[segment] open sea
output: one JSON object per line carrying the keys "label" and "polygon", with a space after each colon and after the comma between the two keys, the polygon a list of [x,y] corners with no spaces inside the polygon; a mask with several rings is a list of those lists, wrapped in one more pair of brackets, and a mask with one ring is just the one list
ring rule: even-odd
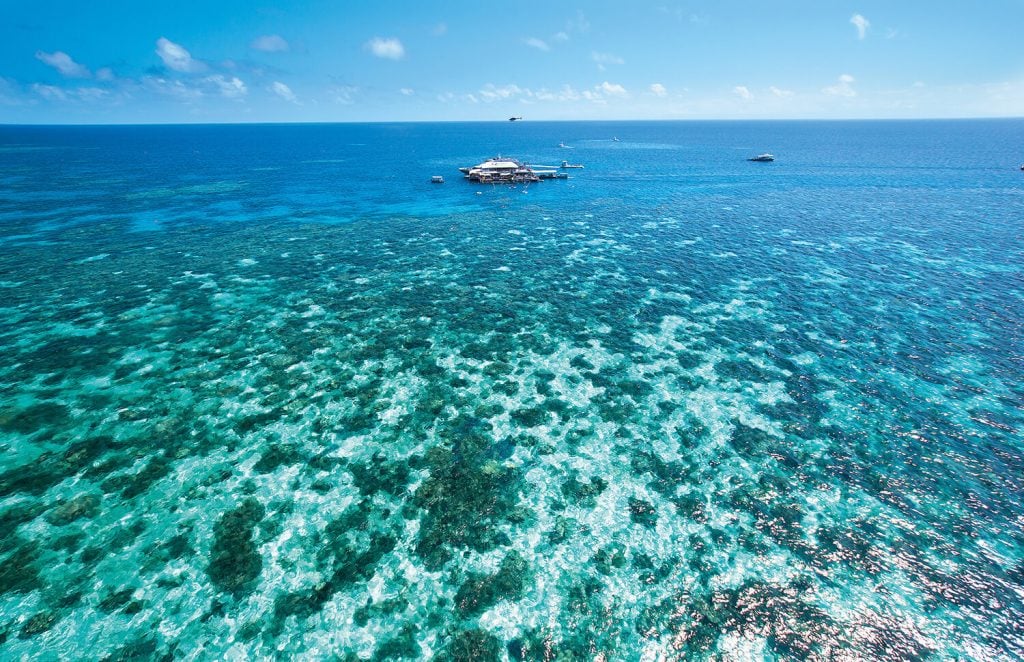
{"label": "open sea", "polygon": [[[1024,171],[1024,119],[991,121],[490,123],[68,127],[0,127],[0,659],[7,660],[747,660],[1017,660],[1024,657]],[[583,163],[567,179],[515,186],[470,184],[456,170],[500,153],[536,164]],[[745,161],[769,150],[775,163]]]}

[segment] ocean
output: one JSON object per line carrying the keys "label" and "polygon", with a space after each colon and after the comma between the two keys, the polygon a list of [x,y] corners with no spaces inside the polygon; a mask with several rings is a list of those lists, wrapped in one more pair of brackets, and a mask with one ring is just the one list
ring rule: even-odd
{"label": "ocean", "polygon": [[[485,123],[56,127],[0,126],[0,659],[678,660],[705,659],[1021,659],[1024,652],[1024,120],[824,122],[489,122]],[[535,164],[582,163],[568,178],[520,186],[470,184],[456,170],[501,153]],[[770,150],[772,164],[745,160]]]}

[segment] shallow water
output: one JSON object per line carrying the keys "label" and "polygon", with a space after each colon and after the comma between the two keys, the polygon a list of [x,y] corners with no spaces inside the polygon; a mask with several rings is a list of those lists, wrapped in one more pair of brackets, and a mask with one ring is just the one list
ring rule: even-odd
{"label": "shallow water", "polygon": [[[926,658],[1016,659],[1024,655],[1024,242],[1024,182],[1008,146],[1022,143],[1024,121],[830,123],[603,123],[69,128],[0,128],[0,533],[0,657],[222,659],[280,656],[475,659]],[[501,151],[538,163],[584,162],[568,179],[515,188],[471,186],[454,170]],[[768,165],[743,160],[769,148],[779,159]]]}

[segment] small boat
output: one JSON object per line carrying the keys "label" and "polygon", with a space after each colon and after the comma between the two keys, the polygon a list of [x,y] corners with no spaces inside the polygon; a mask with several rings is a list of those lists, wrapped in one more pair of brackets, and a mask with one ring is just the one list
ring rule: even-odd
{"label": "small boat", "polygon": [[581,164],[570,164],[567,160],[563,160],[560,167],[564,169],[575,168],[581,169],[585,166]]}
{"label": "small boat", "polygon": [[612,140],[614,142],[620,142],[620,141],[617,137],[613,137]]}
{"label": "small boat", "polygon": [[566,148],[571,149],[572,147],[564,143],[565,142],[560,142],[558,146],[560,148]]}
{"label": "small boat", "polygon": [[443,184],[444,180],[443,176],[439,175],[435,175],[431,177],[431,183],[438,184]]}
{"label": "small boat", "polygon": [[755,162],[771,162],[775,160],[774,156],[769,153],[766,153],[747,159],[748,161]]}

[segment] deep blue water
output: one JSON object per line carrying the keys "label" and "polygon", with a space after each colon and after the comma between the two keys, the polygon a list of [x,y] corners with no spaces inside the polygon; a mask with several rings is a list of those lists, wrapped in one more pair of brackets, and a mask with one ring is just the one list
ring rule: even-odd
{"label": "deep blue water", "polygon": [[[1024,655],[1024,135],[1024,120],[910,122],[643,122],[91,127],[0,127],[0,652],[3,659],[211,659],[279,656],[354,659],[1018,659]],[[536,164],[583,163],[568,179],[515,187],[469,184],[456,169],[500,153]],[[774,164],[745,160],[769,150]]]}

